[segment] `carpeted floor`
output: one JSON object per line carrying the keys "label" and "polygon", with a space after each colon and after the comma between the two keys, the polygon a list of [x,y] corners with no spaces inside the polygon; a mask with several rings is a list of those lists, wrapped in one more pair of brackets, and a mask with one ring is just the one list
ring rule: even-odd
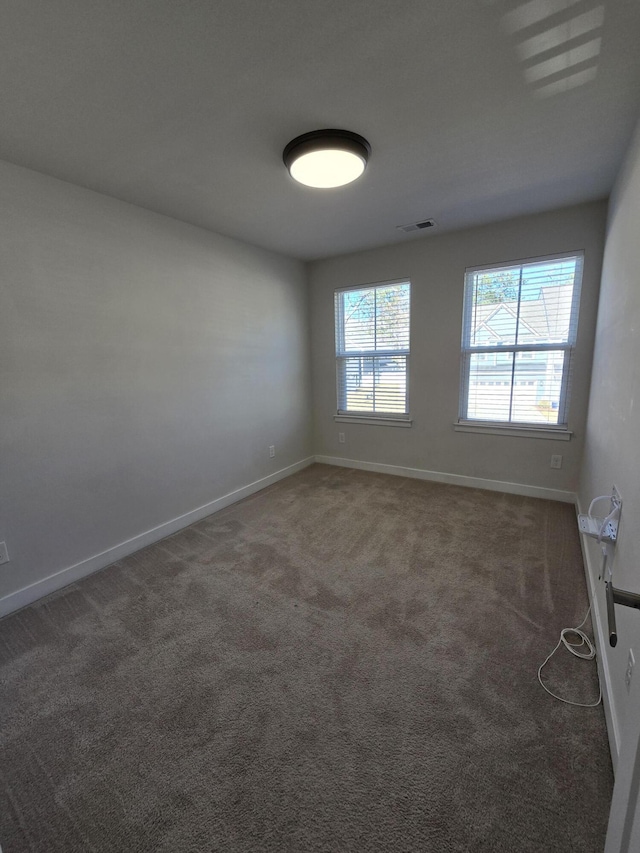
{"label": "carpeted floor", "polygon": [[[0,840],[4,853],[267,851],[490,853],[602,853],[613,780],[602,709],[579,709],[555,701],[538,686],[535,670],[557,641],[560,628],[580,623],[588,604],[574,511],[569,505],[319,465],[315,465],[0,622],[2,814]],[[587,702],[598,696],[595,665],[561,654],[545,673],[550,685],[570,698]]]}

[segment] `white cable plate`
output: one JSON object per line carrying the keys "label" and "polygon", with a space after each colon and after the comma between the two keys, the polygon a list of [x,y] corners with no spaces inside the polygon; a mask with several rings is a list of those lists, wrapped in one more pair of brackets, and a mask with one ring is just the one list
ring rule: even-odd
{"label": "white cable plate", "polygon": [[[584,514],[578,514],[578,521],[580,532],[586,535],[597,539],[600,538],[600,532],[605,522],[605,518],[594,517]],[[615,541],[617,537],[617,532],[618,524],[617,520],[609,520],[605,526],[601,539],[605,541]]]}

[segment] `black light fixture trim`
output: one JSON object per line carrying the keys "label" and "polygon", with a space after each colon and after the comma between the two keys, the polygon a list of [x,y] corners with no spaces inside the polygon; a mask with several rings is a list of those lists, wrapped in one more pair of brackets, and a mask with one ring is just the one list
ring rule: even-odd
{"label": "black light fixture trim", "polygon": [[283,153],[283,160],[286,166],[290,170],[292,163],[299,157],[312,152],[328,148],[336,148],[351,152],[362,158],[367,163],[371,153],[371,146],[365,138],[353,132],[337,129],[326,129],[308,132],[297,137],[287,144]]}
{"label": "black light fixture trim", "polygon": [[315,152],[333,149],[350,153],[361,159],[365,169],[371,153],[371,146],[365,138],[353,132],[341,129],[324,129],[313,131],[300,135],[287,144],[283,152],[283,161],[290,174],[293,165],[299,158]]}

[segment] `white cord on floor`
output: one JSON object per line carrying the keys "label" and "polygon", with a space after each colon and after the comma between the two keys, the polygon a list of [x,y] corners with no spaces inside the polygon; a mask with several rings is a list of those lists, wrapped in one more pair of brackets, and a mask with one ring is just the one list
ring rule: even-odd
{"label": "white cord on floor", "polygon": [[[563,698],[554,693],[546,687],[542,680],[541,675],[542,670],[562,644],[572,654],[577,657],[586,660],[593,660],[596,656],[596,650],[593,644],[589,638],[581,629],[589,617],[591,607],[589,607],[586,616],[577,628],[566,628],[561,631],[560,638],[556,646],[541,665],[538,670],[538,680],[545,691],[558,700],[567,704],[579,707],[595,707],[599,705],[602,699],[602,689],[600,684],[598,701],[592,703],[580,703],[571,701]],[[572,643],[566,638],[570,634],[580,637],[580,643]],[[583,647],[587,651],[580,651]]]}

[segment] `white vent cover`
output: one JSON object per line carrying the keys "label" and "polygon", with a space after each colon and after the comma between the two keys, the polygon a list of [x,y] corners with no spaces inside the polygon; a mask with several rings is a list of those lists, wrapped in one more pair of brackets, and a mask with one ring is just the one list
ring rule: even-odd
{"label": "white vent cover", "polygon": [[427,219],[414,223],[404,225],[396,226],[398,230],[400,230],[406,233],[409,233],[421,230],[424,230],[435,227],[436,223],[434,219]]}

